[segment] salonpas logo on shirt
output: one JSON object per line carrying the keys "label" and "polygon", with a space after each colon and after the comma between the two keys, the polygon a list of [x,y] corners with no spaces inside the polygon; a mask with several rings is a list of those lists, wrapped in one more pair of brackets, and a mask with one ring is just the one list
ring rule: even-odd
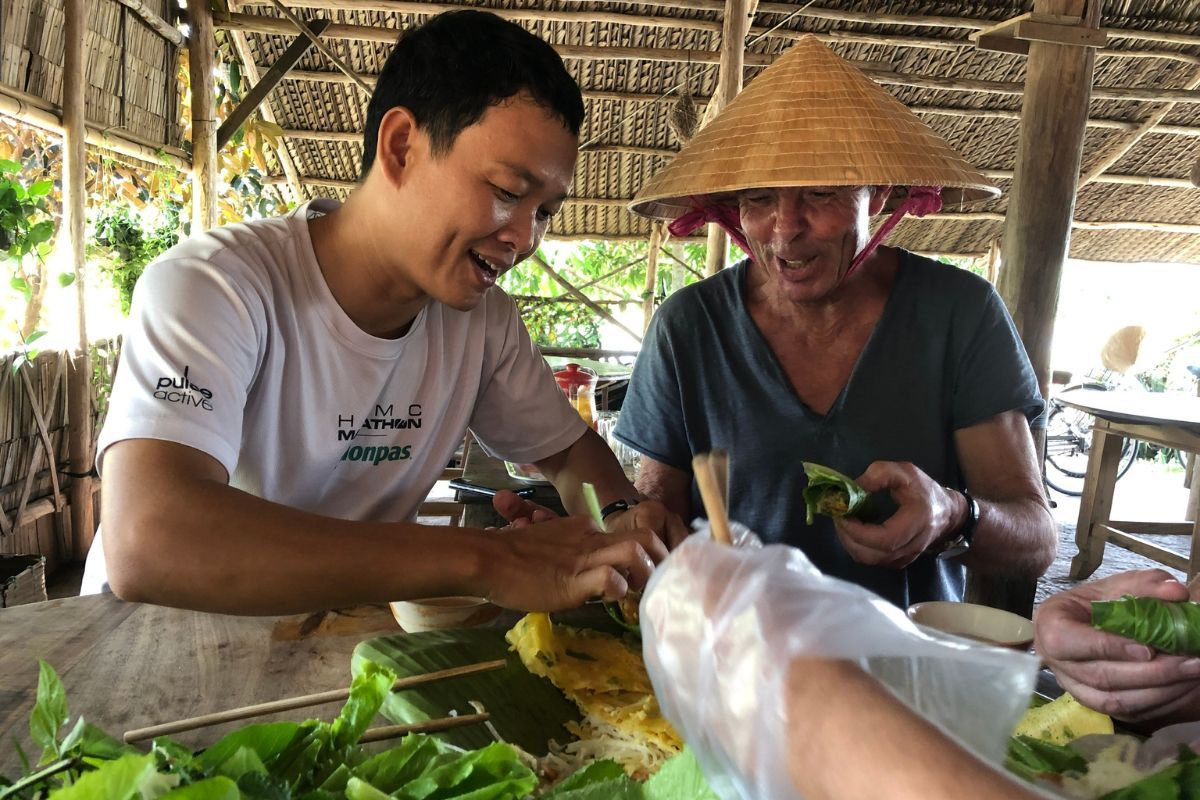
{"label": "salonpas logo on shirt", "polygon": [[214,411],[212,402],[213,394],[210,390],[202,387],[192,382],[189,377],[189,366],[185,366],[181,376],[174,377],[166,376],[158,378],[154,397],[169,402],[201,408],[208,411]]}
{"label": "salonpas logo on shirt", "polygon": [[339,441],[351,440],[358,443],[347,446],[341,457],[342,461],[366,462],[376,466],[386,461],[406,461],[412,457],[412,445],[373,444],[369,440],[379,438],[390,438],[394,435],[391,431],[421,428],[421,404],[411,404],[407,410],[407,415],[395,413],[394,403],[387,406],[377,404],[372,415],[357,419],[353,414],[339,415],[337,435]]}

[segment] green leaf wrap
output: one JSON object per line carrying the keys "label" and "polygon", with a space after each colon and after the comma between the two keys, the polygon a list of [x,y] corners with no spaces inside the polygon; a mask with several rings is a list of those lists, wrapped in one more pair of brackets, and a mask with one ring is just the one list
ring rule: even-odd
{"label": "green leaf wrap", "polygon": [[847,516],[858,519],[864,510],[871,495],[849,477],[829,467],[809,462],[802,462],[809,483],[802,493],[806,504],[806,523],[812,525],[816,514],[822,514],[837,518]]}
{"label": "green leaf wrap", "polygon": [[1097,629],[1129,638],[1165,653],[1179,655],[1200,655],[1200,602],[1166,602],[1156,598],[1127,596],[1111,601],[1096,601],[1092,603],[1092,625]]}

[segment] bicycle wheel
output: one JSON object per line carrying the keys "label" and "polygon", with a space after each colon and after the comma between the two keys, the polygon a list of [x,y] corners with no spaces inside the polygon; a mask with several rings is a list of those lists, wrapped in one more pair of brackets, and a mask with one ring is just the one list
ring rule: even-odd
{"label": "bicycle wheel", "polygon": [[1052,402],[1052,409],[1047,421],[1046,436],[1046,455],[1044,469],[1045,482],[1052,488],[1069,496],[1081,496],[1083,483],[1081,470],[1086,470],[1087,455],[1090,449],[1090,423],[1086,424],[1086,431],[1080,432],[1080,421],[1075,411]]}
{"label": "bicycle wheel", "polygon": [[[1050,487],[1068,496],[1082,496],[1089,457],[1091,452],[1093,417],[1082,412],[1055,404],[1047,420],[1045,480]],[[1138,455],[1139,442],[1124,438],[1117,473],[1117,480],[1125,475],[1131,468]]]}

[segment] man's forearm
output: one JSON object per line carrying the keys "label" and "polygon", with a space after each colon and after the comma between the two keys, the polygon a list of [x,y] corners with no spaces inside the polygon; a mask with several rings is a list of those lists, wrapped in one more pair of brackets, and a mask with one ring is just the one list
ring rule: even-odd
{"label": "man's forearm", "polygon": [[818,659],[795,659],[789,671],[786,689],[789,753],[787,768],[796,788],[806,798],[838,800],[842,798],[886,796],[898,800],[949,800],[966,797],[990,800],[1034,798],[1034,794],[997,769],[976,758],[906,706],[870,676],[851,663]]}
{"label": "man's forearm", "polygon": [[480,581],[487,561],[490,535],[469,529],[431,529],[411,523],[374,523],[337,520],[268,502],[216,481],[195,480],[165,487],[121,486],[112,480],[105,483],[103,536],[110,583],[118,595],[130,600],[234,614],[282,614],[421,597],[482,593]]}
{"label": "man's forearm", "polygon": [[628,480],[619,462],[608,446],[598,434],[589,429],[578,440],[565,450],[538,463],[538,467],[553,482],[568,513],[572,515],[587,515],[589,511],[581,490],[582,482],[588,482],[594,485],[600,505],[604,506],[618,499],[632,499],[638,496],[636,490]]}
{"label": "man's forearm", "polygon": [[980,514],[970,551],[962,560],[969,568],[984,573],[1034,579],[1041,576],[1053,562],[1057,545],[1057,527],[1043,497],[1039,496],[996,501],[977,497]]}

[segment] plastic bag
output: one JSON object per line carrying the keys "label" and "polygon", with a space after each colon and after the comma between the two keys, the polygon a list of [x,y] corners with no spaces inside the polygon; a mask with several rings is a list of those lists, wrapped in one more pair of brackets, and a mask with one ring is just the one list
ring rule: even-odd
{"label": "plastic bag", "polygon": [[[979,757],[1001,765],[1012,729],[1028,706],[1039,661],[1029,654],[987,646],[917,628],[901,610],[862,587],[821,574],[798,549],[782,545],[743,549],[715,544],[706,527],[683,543],[655,571],[641,605],[644,658],[662,710],[696,754],[713,788],[722,799],[791,800],[799,795],[788,775],[788,720],[783,688],[788,665],[798,656],[851,660],[884,684],[907,705]],[[853,768],[853,757],[869,758],[869,754],[847,754],[845,768]],[[736,541],[748,532],[734,523]]]}

